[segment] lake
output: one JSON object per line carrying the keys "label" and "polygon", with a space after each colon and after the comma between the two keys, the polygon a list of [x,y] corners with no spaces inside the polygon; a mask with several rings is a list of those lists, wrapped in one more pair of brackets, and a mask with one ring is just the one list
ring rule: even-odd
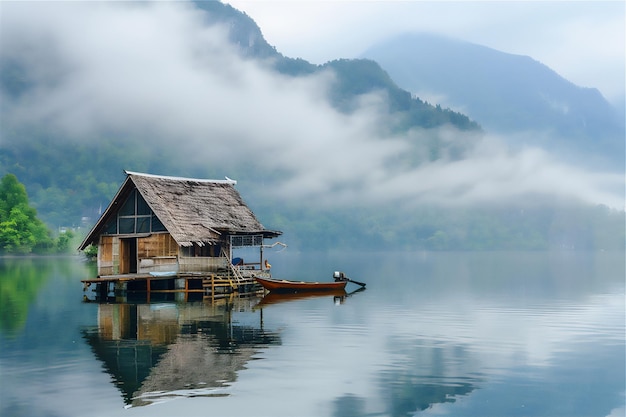
{"label": "lake", "polygon": [[[86,300],[80,279],[95,277],[94,267],[78,258],[0,258],[0,415],[5,416],[408,416],[625,416],[625,253],[546,252],[434,253],[328,253],[300,254],[289,250],[268,254],[275,278],[331,280],[334,269],[342,271],[355,280],[367,282],[367,289],[344,297],[323,296],[274,300],[255,297],[211,302],[150,298],[101,303]],[[348,293],[359,287],[348,283]]]}

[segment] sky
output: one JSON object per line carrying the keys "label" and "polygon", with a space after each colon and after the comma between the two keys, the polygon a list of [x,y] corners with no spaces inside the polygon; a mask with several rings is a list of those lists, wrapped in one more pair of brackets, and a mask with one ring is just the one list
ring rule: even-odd
{"label": "sky", "polygon": [[[463,204],[491,204],[504,201],[529,201],[528,196],[542,195],[624,209],[624,173],[594,171],[569,163],[540,148],[508,149],[501,138],[488,135],[479,139],[448,128],[411,131],[405,135],[385,136],[379,127],[388,122],[384,97],[373,93],[363,99],[353,114],[338,113],[326,100],[333,74],[325,73],[295,79],[276,74],[257,62],[241,59],[236,48],[226,42],[226,27],[206,26],[203,13],[188,2],[0,2],[0,60],[20,63],[21,75],[32,88],[19,97],[1,96],[2,128],[15,132],[25,125],[55,132],[66,141],[95,141],[107,136],[142,138],[184,165],[219,167],[223,174],[237,180],[235,174],[245,165],[257,168],[262,182],[271,175],[272,186],[266,190],[278,201],[296,201],[301,204],[362,205],[373,207],[383,204],[411,207],[423,203],[456,206]],[[347,21],[348,3],[322,2],[320,13],[309,12],[310,20],[269,13],[276,4],[258,2],[271,17],[257,17],[253,8],[247,11],[258,22],[270,43],[286,55],[322,60],[349,56],[345,36],[338,34],[336,22]],[[462,160],[445,158],[415,166],[402,163],[407,152],[428,152],[428,144],[435,139],[441,143],[473,143]],[[389,4],[398,8],[424,6],[424,3],[363,3],[359,12],[382,28],[389,18],[400,26],[402,14],[383,13],[372,8]],[[597,66],[607,72],[607,57],[596,50]],[[588,25],[573,18],[555,26]],[[615,4],[604,6],[609,28],[615,24],[607,11]],[[444,19],[451,26],[464,20],[458,16]],[[293,2],[277,4],[304,13]],[[272,19],[289,25],[278,32]],[[362,31],[374,38],[374,29]],[[153,174],[176,175],[170,172],[149,172]],[[491,4],[471,4],[482,9]],[[122,167],[131,171],[141,171],[134,167]],[[329,58],[321,56],[325,47]],[[318,32],[305,29],[317,26]]]}
{"label": "sky", "polygon": [[302,58],[317,64],[340,58],[356,58],[370,46],[400,33],[420,31],[431,32],[486,46],[503,52],[529,56],[545,64],[567,79],[580,86],[598,88],[609,101],[623,99],[625,87],[625,2],[621,1],[403,1],[334,0],[324,1],[296,0],[292,1],[232,0],[225,2],[246,13],[257,22],[268,42],[286,56]]}

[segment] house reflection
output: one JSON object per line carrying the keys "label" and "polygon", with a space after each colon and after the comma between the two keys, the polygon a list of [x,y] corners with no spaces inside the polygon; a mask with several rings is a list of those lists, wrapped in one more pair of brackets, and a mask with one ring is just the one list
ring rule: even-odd
{"label": "house reflection", "polygon": [[[97,359],[101,361],[106,372],[111,375],[128,406],[138,406],[179,396],[226,396],[224,387],[236,380],[237,373],[264,346],[281,344],[278,334],[263,330],[262,312],[252,312],[253,299],[234,299],[211,303],[115,304],[102,304],[98,306],[98,329],[93,331],[83,331],[83,336],[92,349]],[[248,324],[241,324],[233,315],[244,315]]]}

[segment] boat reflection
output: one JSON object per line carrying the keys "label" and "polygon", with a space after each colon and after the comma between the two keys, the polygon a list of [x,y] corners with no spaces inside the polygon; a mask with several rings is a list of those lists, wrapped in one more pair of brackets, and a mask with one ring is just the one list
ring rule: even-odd
{"label": "boat reflection", "polygon": [[[237,373],[261,348],[282,343],[278,334],[263,330],[262,316],[251,309],[255,299],[234,299],[211,303],[105,304],[98,305],[98,329],[82,331],[84,338],[120,391],[127,406],[139,406],[183,396],[221,396],[228,395],[225,388],[237,379]],[[232,319],[237,314],[237,321]]]}
{"label": "boat reflection", "polygon": [[332,297],[334,304],[341,304],[349,297],[366,289],[364,288],[360,288],[349,293],[342,289],[337,290],[311,291],[307,291],[291,293],[270,292],[265,295],[257,305],[257,307],[262,307],[270,305],[312,298]]}

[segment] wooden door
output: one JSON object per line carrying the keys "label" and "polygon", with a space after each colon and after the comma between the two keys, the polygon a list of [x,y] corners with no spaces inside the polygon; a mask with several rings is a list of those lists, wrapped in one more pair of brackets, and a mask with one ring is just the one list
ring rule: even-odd
{"label": "wooden door", "polygon": [[125,238],[120,240],[120,274],[124,274],[137,273],[137,238]]}

